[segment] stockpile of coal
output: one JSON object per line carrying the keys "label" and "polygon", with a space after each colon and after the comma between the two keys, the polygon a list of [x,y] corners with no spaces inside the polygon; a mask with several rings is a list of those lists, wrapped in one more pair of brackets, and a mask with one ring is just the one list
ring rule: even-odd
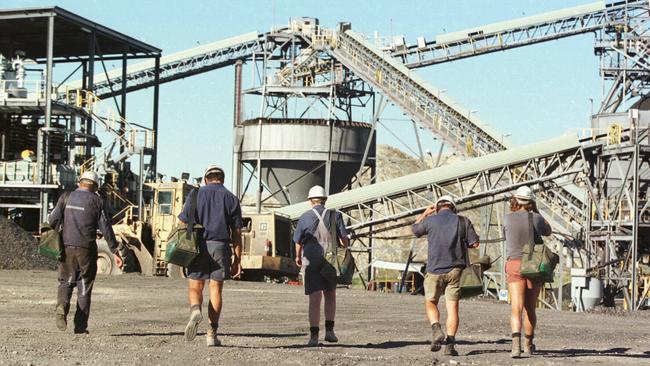
{"label": "stockpile of coal", "polygon": [[45,257],[37,253],[38,242],[34,237],[12,221],[0,215],[0,270],[10,269],[31,270],[51,270],[56,269],[56,261]]}

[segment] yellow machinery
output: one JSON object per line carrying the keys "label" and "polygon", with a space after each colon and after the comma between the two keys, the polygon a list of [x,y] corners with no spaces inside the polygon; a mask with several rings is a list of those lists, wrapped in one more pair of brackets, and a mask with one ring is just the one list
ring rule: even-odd
{"label": "yellow machinery", "polygon": [[[127,265],[140,270],[142,274],[175,277],[184,277],[185,269],[168,263],[164,260],[167,243],[167,237],[177,222],[177,218],[189,193],[196,187],[180,180],[179,182],[151,183],[146,184],[154,192],[152,204],[145,208],[140,219],[134,219],[132,215],[128,215],[119,223],[113,226],[116,235],[134,255],[137,264],[125,261]],[[294,263],[291,247],[291,223],[289,219],[274,213],[243,215],[244,227],[242,231],[242,265],[245,279],[261,279],[265,276],[282,277],[280,276],[294,277],[298,275],[299,267]]]}

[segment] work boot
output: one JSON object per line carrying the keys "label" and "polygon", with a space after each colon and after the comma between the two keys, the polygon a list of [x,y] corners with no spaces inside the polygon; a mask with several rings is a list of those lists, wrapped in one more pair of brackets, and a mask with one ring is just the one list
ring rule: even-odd
{"label": "work boot", "polygon": [[444,353],[442,354],[449,356],[458,356],[458,352],[455,349],[455,337],[453,336],[447,336],[445,343],[446,343]]}
{"label": "work boot", "polygon": [[202,319],[201,309],[200,305],[191,305],[191,311],[190,318],[187,325],[185,329],[184,336],[186,341],[192,341],[196,337],[197,333],[198,325]]}
{"label": "work boot", "polygon": [[512,336],[512,343],[511,358],[519,358],[521,355],[521,344],[520,333],[513,333]]}
{"label": "work boot", "polygon": [[334,320],[326,320],[325,323],[326,332],[325,335],[325,341],[333,343],[338,342],[338,338],[336,336],[334,332],[334,327],[335,323]]}
{"label": "work boot", "polygon": [[334,330],[326,330],[325,337],[325,341],[329,342],[334,343],[338,342],[338,338],[336,336],[334,332]]}
{"label": "work boot", "polygon": [[536,349],[536,348],[533,342],[534,335],[526,335],[525,337],[524,350],[524,354],[529,357],[533,355]]}
{"label": "work boot", "polygon": [[442,344],[444,340],[445,342],[445,335],[443,331],[442,330],[440,323],[435,323],[431,325],[432,329],[432,338],[430,350],[433,352],[436,352],[440,350]]}
{"label": "work boot", "polygon": [[217,330],[211,328],[207,330],[206,338],[206,342],[208,347],[222,346],[221,345],[221,343],[217,336]]}
{"label": "work boot", "polygon": [[67,329],[67,321],[65,313],[65,311],[62,306],[57,306],[55,311],[56,317],[56,325],[59,331],[64,331]]}
{"label": "work boot", "polygon": [[319,344],[319,327],[310,327],[310,338],[307,344],[307,346],[312,347],[318,346]]}

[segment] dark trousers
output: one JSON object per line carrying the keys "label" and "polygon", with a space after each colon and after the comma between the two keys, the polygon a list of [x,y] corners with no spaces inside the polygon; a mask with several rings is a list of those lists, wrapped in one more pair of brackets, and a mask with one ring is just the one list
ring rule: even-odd
{"label": "dark trousers", "polygon": [[57,298],[57,310],[62,309],[66,318],[69,311],[73,289],[77,286],[77,306],[74,319],[75,330],[79,331],[86,330],[90,311],[92,290],[97,271],[97,253],[96,249],[90,249],[66,246],[64,258],[59,264],[58,275],[59,273],[59,282]]}

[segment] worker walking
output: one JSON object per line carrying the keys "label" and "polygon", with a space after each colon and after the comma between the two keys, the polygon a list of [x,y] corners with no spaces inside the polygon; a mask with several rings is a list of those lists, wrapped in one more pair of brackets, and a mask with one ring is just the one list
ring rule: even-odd
{"label": "worker walking", "polygon": [[[339,245],[345,249],[349,244],[348,235],[340,212],[332,211],[324,208],[328,197],[322,186],[314,186],[309,190],[308,197],[312,208],[305,212],[300,218],[293,236],[296,250],[296,263],[303,268],[303,275],[305,294],[309,296],[309,317],[310,333],[309,346],[317,346],[319,342],[320,309],[322,297],[325,297],[324,305],[325,319],[325,341],[330,342],[339,341],[334,332],[334,325],[336,309],[336,270],[325,258],[326,251],[330,245]],[[336,229],[336,238],[332,238],[331,229],[333,224]]]}
{"label": "worker walking", "polygon": [[[456,214],[456,205],[452,197],[445,195],[439,198],[434,205],[428,207],[416,220],[412,228],[413,233],[418,237],[427,235],[428,245],[428,256],[424,283],[425,299],[425,310],[432,329],[431,352],[439,351],[442,347],[443,342],[446,344],[444,354],[452,356],[459,355],[455,348],[455,336],[458,328],[459,320],[458,316],[460,293],[460,278],[462,270],[466,265],[467,246],[473,248],[479,246],[479,239],[470,220],[462,216]],[[440,314],[438,308],[438,300],[444,293],[447,312],[446,328],[447,334],[445,338],[440,322]]]}
{"label": "worker walking", "polygon": [[87,329],[91,303],[91,296],[97,271],[97,231],[100,230],[110,249],[115,255],[115,262],[118,267],[122,267],[122,260],[118,253],[118,246],[109,217],[106,212],[102,198],[97,194],[100,180],[98,174],[94,172],[85,172],[80,176],[78,189],[60,197],[48,220],[51,227],[57,227],[61,222],[63,227],[62,236],[64,247],[58,270],[58,287],[56,313],[56,327],[63,332],[67,327],[67,320],[73,289],[77,286],[77,302],[74,320],[74,334],[80,334],[89,333]]}
{"label": "worker walking", "polygon": [[[205,281],[209,281],[209,294],[208,315],[210,326],[206,335],[207,346],[217,346],[222,345],[217,336],[218,325],[222,308],[222,292],[224,280],[239,277],[241,273],[241,237],[242,217],[239,199],[223,186],[225,175],[222,169],[215,165],[209,165],[203,175],[204,185],[189,194],[179,218],[180,221],[186,223],[191,215],[195,215],[195,222],[203,226],[204,230],[203,236],[199,246],[199,254],[188,268],[188,286],[190,309],[190,319],[186,327],[184,335],[187,341],[191,341],[196,337],[198,326],[202,319],[202,312],[203,292]],[[196,212],[190,212],[192,195],[196,195]],[[234,250],[234,261],[232,261],[232,254]],[[233,247],[231,251],[231,242]]]}
{"label": "worker walking", "polygon": [[543,244],[542,236],[550,236],[551,228],[548,222],[539,214],[533,192],[528,186],[521,186],[516,192],[514,196],[510,201],[510,213],[505,216],[504,227],[506,246],[506,264],[505,268],[509,294],[511,299],[511,311],[510,320],[512,335],[512,347],[511,356],[516,358],[521,356],[521,343],[522,311],[524,315],[525,336],[524,352],[530,356],[535,350],[533,339],[537,319],[535,309],[540,290],[544,282],[535,281],[522,277],[520,271],[523,245],[529,244],[532,235],[535,244]]}

